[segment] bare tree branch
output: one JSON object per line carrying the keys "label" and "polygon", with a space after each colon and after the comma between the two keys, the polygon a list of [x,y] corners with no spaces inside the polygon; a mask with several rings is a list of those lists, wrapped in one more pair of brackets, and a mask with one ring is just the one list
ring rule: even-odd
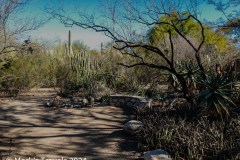
{"label": "bare tree branch", "polygon": [[[138,62],[131,62],[134,64],[120,63],[120,65],[130,68],[137,66],[145,66],[156,69],[168,71],[170,73],[175,75],[181,85],[184,96],[189,103],[193,104],[193,98],[191,94],[188,89],[186,80],[182,74],[178,72],[175,66],[174,56],[175,56],[173,39],[172,38],[172,33],[171,29],[189,45],[193,49],[193,53],[200,69],[204,71],[200,57],[200,51],[205,41],[204,28],[201,21],[191,14],[190,14],[185,18],[180,17],[181,13],[182,12],[178,12],[177,22],[173,17],[172,13],[176,11],[176,7],[180,7],[182,3],[175,4],[171,2],[168,3],[168,8],[167,8],[164,0],[157,1],[150,1],[152,0],[144,1],[146,3],[140,7],[133,4],[133,1],[127,0],[125,6],[119,6],[119,11],[125,8],[125,12],[116,16],[117,6],[109,7],[111,15],[107,16],[104,24],[99,23],[95,18],[84,15],[81,15],[81,20],[76,20],[62,13],[53,9],[49,8],[46,11],[66,26],[71,26],[75,25],[85,29],[91,29],[97,32],[102,32],[114,41],[114,48],[124,54],[128,55],[132,58],[136,59]],[[171,56],[167,55],[164,51],[166,49],[150,44],[145,39],[132,40],[127,33],[128,29],[131,28],[129,31],[133,31],[132,30],[131,26],[127,26],[126,23],[127,22],[135,23],[136,26],[143,26],[148,30],[155,26],[165,26],[170,28],[168,32],[171,50]],[[182,23],[187,21],[191,18],[199,24],[202,38],[198,45],[196,47],[194,44],[179,28],[177,23]],[[165,16],[169,17],[170,21],[165,21],[160,19],[161,16]],[[106,24],[110,18],[114,26],[107,26]],[[150,54],[153,58],[147,61],[146,54]],[[114,1],[113,5],[116,5],[116,1]],[[127,13],[131,9],[131,14]],[[142,52],[146,50],[146,53]],[[110,6],[112,4],[107,4]],[[146,32],[142,34],[146,34]]]}
{"label": "bare tree branch", "polygon": [[1,42],[0,49],[0,55],[5,55],[3,54],[14,52],[16,53],[20,51],[26,50],[28,47],[27,45],[23,45],[23,42],[20,42],[15,39],[18,38],[28,31],[34,30],[41,26],[44,22],[36,19],[35,17],[23,18],[16,16],[18,12],[25,8],[23,7],[28,4],[31,0],[11,0],[7,1],[3,0],[5,1],[0,1],[0,44]]}
{"label": "bare tree branch", "polygon": [[138,66],[146,66],[152,68],[163,70],[167,70],[167,71],[171,72],[173,71],[169,68],[168,67],[159,65],[147,63],[138,63],[130,65],[125,64],[121,63],[117,63],[120,65],[130,68]]}
{"label": "bare tree branch", "polygon": [[[170,43],[171,49],[171,61],[173,65],[174,63],[174,48],[172,38],[172,34],[170,30],[168,30]],[[173,66],[172,65],[172,67],[173,67]]]}

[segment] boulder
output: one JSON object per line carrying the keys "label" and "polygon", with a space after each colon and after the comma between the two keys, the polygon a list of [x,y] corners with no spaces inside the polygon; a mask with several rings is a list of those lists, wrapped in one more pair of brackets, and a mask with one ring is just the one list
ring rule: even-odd
{"label": "boulder", "polygon": [[89,102],[88,101],[85,97],[82,101],[83,107],[86,107]]}
{"label": "boulder", "polygon": [[127,105],[127,107],[132,107],[134,105],[130,102],[128,102]]}
{"label": "boulder", "polygon": [[118,103],[115,103],[116,107],[121,107],[121,103],[120,102],[116,102]]}
{"label": "boulder", "polygon": [[111,102],[114,103],[118,102],[118,99],[112,99]]}
{"label": "boulder", "polygon": [[150,99],[149,99],[143,98],[145,99],[141,99],[140,102],[139,107],[151,107],[152,100]]}
{"label": "boulder", "polygon": [[133,98],[131,100],[132,103],[136,103],[137,101],[137,99]]}
{"label": "boulder", "polygon": [[167,152],[163,150],[159,149],[157,150],[149,151],[145,152],[143,158],[144,156],[144,160],[172,160],[172,159],[168,153],[169,152]]}
{"label": "boulder", "polygon": [[52,102],[46,102],[43,104],[47,107],[52,107]]}
{"label": "boulder", "polygon": [[144,125],[141,121],[133,120],[130,121],[124,124],[123,128],[126,132],[130,134],[134,134],[141,129],[141,127],[145,126]]}

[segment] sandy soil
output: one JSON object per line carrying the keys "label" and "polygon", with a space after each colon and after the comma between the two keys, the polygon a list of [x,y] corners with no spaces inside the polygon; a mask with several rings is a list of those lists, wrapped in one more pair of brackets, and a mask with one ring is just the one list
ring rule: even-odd
{"label": "sandy soil", "polygon": [[0,104],[0,157],[6,157],[10,155],[10,157],[31,157],[40,158],[44,157],[51,158],[68,158],[75,157],[91,159],[138,159],[139,154],[135,150],[137,147],[135,142],[126,134],[122,130],[122,126],[127,119],[129,119],[129,113],[124,109],[111,106],[100,106],[92,108],[72,108],[68,109],[62,108],[58,109],[48,108],[42,105],[44,101],[53,95],[43,94],[31,94],[12,100],[1,99]]}

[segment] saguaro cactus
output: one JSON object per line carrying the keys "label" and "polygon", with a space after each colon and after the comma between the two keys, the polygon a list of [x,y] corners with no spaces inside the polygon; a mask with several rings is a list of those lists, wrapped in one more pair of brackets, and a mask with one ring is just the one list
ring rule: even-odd
{"label": "saguaro cactus", "polygon": [[68,53],[71,54],[71,48],[72,50],[71,43],[71,31],[69,29],[68,38]]}

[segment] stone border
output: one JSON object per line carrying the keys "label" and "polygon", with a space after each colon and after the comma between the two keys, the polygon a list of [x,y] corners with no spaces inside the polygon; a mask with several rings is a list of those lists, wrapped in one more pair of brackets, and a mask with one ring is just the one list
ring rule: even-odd
{"label": "stone border", "polygon": [[151,105],[151,99],[146,98],[144,97],[138,96],[122,95],[110,95],[110,105],[120,107],[126,106],[129,107],[150,107]]}

